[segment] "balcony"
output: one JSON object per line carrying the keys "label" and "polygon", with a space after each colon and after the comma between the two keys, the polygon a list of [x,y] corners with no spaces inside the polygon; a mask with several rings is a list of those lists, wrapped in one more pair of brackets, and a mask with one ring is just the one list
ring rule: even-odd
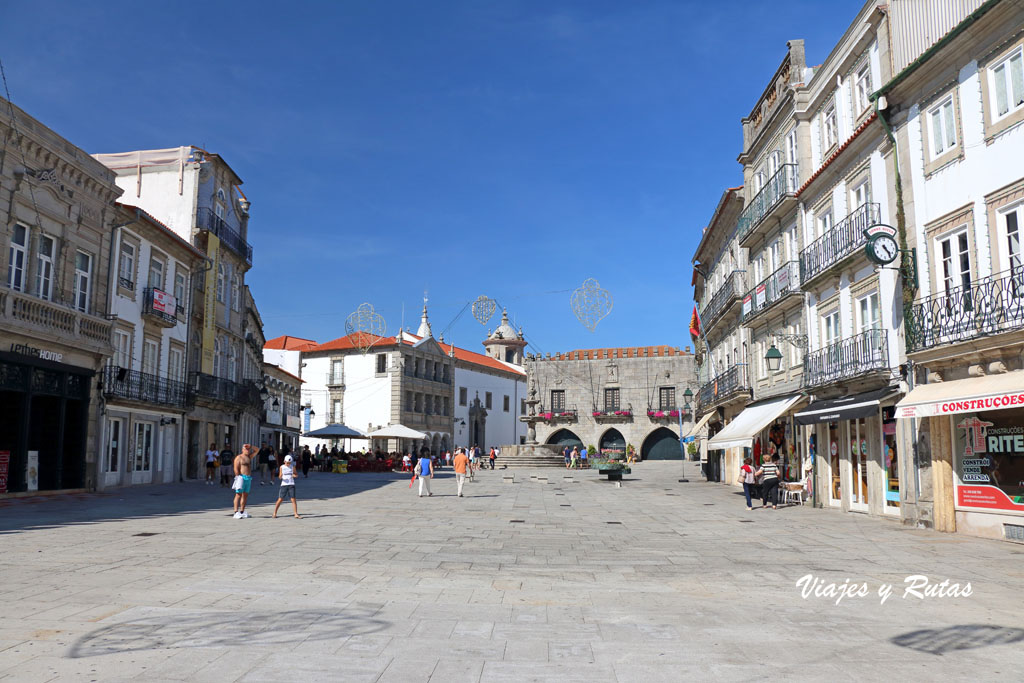
{"label": "balcony", "polygon": [[190,397],[195,398],[200,398],[212,401],[219,401],[241,406],[261,406],[262,402],[259,396],[258,390],[253,382],[249,381],[242,383],[202,373],[192,373],[189,389]]}
{"label": "balcony", "polygon": [[800,294],[800,271],[799,262],[794,260],[784,264],[746,294],[743,299],[741,319],[744,324],[754,319],[777,303],[791,295]]}
{"label": "balcony", "polygon": [[691,419],[690,412],[685,408],[681,408],[674,406],[669,406],[656,408],[650,405],[647,409],[647,417],[653,420],[677,420],[681,417],[686,420]]}
{"label": "balcony", "polygon": [[706,329],[713,327],[715,323],[730,306],[742,297],[745,289],[746,271],[734,270],[719,289],[715,292],[701,310],[701,320]]}
{"label": "balcony", "polygon": [[15,329],[30,336],[40,336],[57,340],[76,346],[86,351],[108,355],[112,354],[112,323],[101,318],[86,314],[71,308],[22,293],[5,289],[0,291],[0,318],[5,329]]}
{"label": "balcony", "polygon": [[197,212],[196,222],[199,229],[208,231],[217,236],[223,244],[245,259],[248,264],[252,265],[252,247],[243,239],[241,235],[230,227],[225,220],[219,217],[210,208],[200,208]]}
{"label": "balcony", "polygon": [[848,339],[842,340],[807,354],[804,361],[803,380],[805,387],[816,387],[848,380],[877,372],[885,372],[889,370],[887,339],[887,331],[875,329],[867,331]]}
{"label": "balcony", "polygon": [[326,386],[334,388],[339,388],[343,389],[345,386],[343,372],[337,372],[329,371],[326,376]]}
{"label": "balcony", "polygon": [[741,247],[749,247],[758,233],[757,228],[768,218],[785,212],[794,207],[796,203],[796,193],[799,188],[798,166],[794,164],[783,164],[776,173],[772,176],[744,209],[741,214],[737,224],[737,236]]}
{"label": "balcony", "polygon": [[102,382],[104,396],[110,399],[120,399],[181,408],[185,408],[187,403],[187,393],[185,383],[134,370],[108,365],[103,369]]}
{"label": "balcony", "polygon": [[144,290],[142,314],[159,326],[169,328],[177,325],[178,319],[176,313],[176,303],[173,296],[156,288],[149,287]]}
{"label": "balcony", "polygon": [[572,408],[561,408],[556,410],[540,412],[536,415],[542,420],[549,423],[553,423],[562,421],[567,422],[574,422],[578,420],[578,410],[573,406]]}
{"label": "balcony", "polygon": [[866,240],[864,230],[870,226],[880,222],[880,205],[876,203],[866,203],[856,209],[827,233],[806,247],[800,254],[802,283],[805,285],[831,268],[857,253],[862,253]]}
{"label": "balcony", "polygon": [[1024,266],[1018,266],[1013,269],[981,279],[967,287],[954,288],[945,293],[924,298],[913,304],[906,322],[908,353],[918,352],[944,345],[959,343],[996,334],[1024,329]]}
{"label": "balcony", "polygon": [[595,407],[592,410],[592,416],[596,422],[628,422],[633,420],[633,410],[631,404],[624,408],[616,407],[602,410]]}
{"label": "balcony", "polygon": [[698,404],[702,413],[706,413],[710,408],[738,394],[749,396],[751,388],[748,378],[747,368],[746,364],[737,364],[727,370],[702,386],[698,393]]}

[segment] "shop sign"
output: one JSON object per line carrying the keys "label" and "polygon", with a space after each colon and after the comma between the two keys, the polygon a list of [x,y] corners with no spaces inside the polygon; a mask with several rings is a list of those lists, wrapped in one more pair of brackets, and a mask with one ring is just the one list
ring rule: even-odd
{"label": "shop sign", "polygon": [[10,460],[10,451],[0,451],[0,493],[6,493],[8,489],[8,484]]}
{"label": "shop sign", "polygon": [[982,398],[954,400],[927,404],[906,406],[899,406],[897,417],[902,418],[908,418],[949,415],[987,410],[1009,409],[1019,407],[1024,407],[1024,393],[1018,392],[1010,392]]}
{"label": "shop sign", "polygon": [[1001,412],[973,414],[954,420],[956,457],[956,507],[991,509],[1024,512],[1024,427],[1020,418],[1024,418],[1024,411],[1017,410],[1010,414]]}
{"label": "shop sign", "polygon": [[170,294],[154,288],[152,304],[153,310],[164,313],[172,317],[176,314],[176,298]]}
{"label": "shop sign", "polygon": [[28,345],[12,343],[10,349],[12,353],[38,358],[42,360],[48,360],[60,363],[63,362],[63,354],[54,351],[32,347]]}

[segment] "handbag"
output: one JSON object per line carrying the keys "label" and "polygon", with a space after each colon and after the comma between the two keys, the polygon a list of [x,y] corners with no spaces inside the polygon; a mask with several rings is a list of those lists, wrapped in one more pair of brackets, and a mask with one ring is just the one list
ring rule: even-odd
{"label": "handbag", "polygon": [[745,483],[746,483],[746,472],[741,469],[737,479],[736,483],[741,485]]}
{"label": "handbag", "polygon": [[417,463],[414,469],[414,473],[417,477],[422,475],[422,468],[420,463]]}

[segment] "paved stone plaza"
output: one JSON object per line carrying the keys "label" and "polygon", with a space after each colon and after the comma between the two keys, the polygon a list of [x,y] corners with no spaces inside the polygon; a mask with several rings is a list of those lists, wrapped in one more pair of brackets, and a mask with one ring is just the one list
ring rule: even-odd
{"label": "paved stone plaza", "polygon": [[[852,680],[1014,679],[1024,666],[1024,546],[903,528],[894,522],[807,507],[746,511],[741,497],[719,484],[678,482],[680,463],[639,463],[619,488],[588,471],[563,484],[564,469],[536,470],[551,480],[540,484],[517,470],[515,484],[502,484],[501,471],[482,473],[460,500],[449,472],[435,479],[433,498],[418,498],[399,475],[315,475],[299,482],[301,520],[269,517],[277,488],[255,486],[251,520],[234,520],[226,490],[195,483],[162,485],[99,494],[1,502],[0,679],[15,681],[86,680],[288,681],[515,681]],[[972,583],[973,596],[956,598],[902,599],[902,580],[912,574]],[[795,581],[809,572],[827,581],[867,582],[871,595],[842,601],[800,596]],[[891,598],[881,606],[876,591],[883,582],[897,585]]]}

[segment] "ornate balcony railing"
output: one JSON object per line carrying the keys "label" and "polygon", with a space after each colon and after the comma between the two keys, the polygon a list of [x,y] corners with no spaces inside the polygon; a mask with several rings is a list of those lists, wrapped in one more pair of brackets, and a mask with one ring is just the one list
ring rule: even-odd
{"label": "ornate balcony railing", "polygon": [[222,243],[239,255],[245,258],[247,263],[252,264],[252,247],[243,239],[241,235],[230,227],[225,220],[217,216],[212,209],[203,207],[198,210],[196,220],[199,228],[210,232],[218,236]]}
{"label": "ornate balcony railing", "polygon": [[727,309],[730,304],[742,297],[745,287],[746,275],[745,271],[734,270],[719,289],[712,295],[701,311],[701,320],[704,326],[711,326],[721,313]]}
{"label": "ornate balcony railing", "polygon": [[700,407],[706,408],[739,392],[748,392],[750,388],[746,364],[737,364],[703,385],[698,392],[698,403]]}
{"label": "ornate balcony railing", "polygon": [[875,329],[867,331],[806,354],[803,371],[804,386],[809,387],[825,385],[875,372],[889,369],[887,338],[887,331]]}
{"label": "ornate balcony railing", "polygon": [[866,241],[864,230],[880,221],[880,205],[876,203],[866,203],[856,209],[824,235],[807,246],[800,254],[802,283],[805,283],[829,269],[863,247]]}
{"label": "ornate balcony railing", "polygon": [[1017,266],[1010,270],[981,279],[967,287],[954,288],[945,293],[926,297],[913,304],[906,322],[907,330],[908,351],[913,352],[1009,331],[1024,329],[1024,266]]}
{"label": "ornate balcony railing", "polygon": [[178,321],[176,314],[177,308],[176,304],[168,302],[165,298],[170,296],[173,301],[173,297],[159,289],[148,287],[144,290],[143,307],[142,313],[151,317],[160,325],[171,327],[176,325]]}
{"label": "ornate balcony railing", "polygon": [[568,421],[574,421],[578,419],[578,412],[575,406],[570,408],[562,408],[555,410],[542,411],[538,412],[538,417],[547,422]]}
{"label": "ornate balcony railing", "polygon": [[112,350],[112,323],[71,308],[12,290],[1,290],[0,298],[0,324],[6,329],[17,327],[55,337],[69,343],[79,345],[85,349],[109,354]]}
{"label": "ornate balcony railing", "polygon": [[798,261],[791,261],[784,264],[760,283],[746,293],[743,299],[742,312],[742,321],[745,322],[755,317],[772,306],[777,302],[788,295],[800,292],[800,269]]}
{"label": "ornate balcony railing", "polygon": [[633,417],[633,410],[631,404],[624,407],[611,407],[603,409],[596,407],[592,407],[592,417],[598,421],[630,421]]}
{"label": "ornate balcony railing", "polygon": [[737,237],[741,241],[757,227],[760,223],[784,197],[794,195],[799,188],[798,171],[798,164],[783,164],[779,169],[767,182],[743,210],[737,224]]}
{"label": "ornate balcony railing", "polygon": [[172,406],[182,408],[186,406],[187,398],[186,383],[112,365],[107,365],[103,371],[103,392],[106,397]]}
{"label": "ornate balcony railing", "polygon": [[192,373],[189,388],[189,393],[193,398],[197,397],[212,400],[217,400],[244,406],[258,406],[262,405],[256,385],[251,380],[240,383],[231,380],[202,373]]}

